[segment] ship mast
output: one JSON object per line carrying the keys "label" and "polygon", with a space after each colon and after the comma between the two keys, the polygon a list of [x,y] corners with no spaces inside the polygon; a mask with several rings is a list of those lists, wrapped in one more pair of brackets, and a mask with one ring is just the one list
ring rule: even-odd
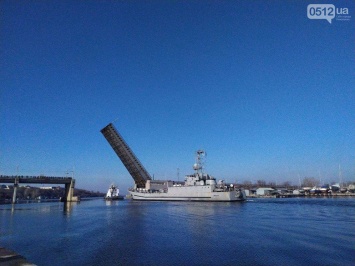
{"label": "ship mast", "polygon": [[205,151],[201,150],[197,150],[199,151],[196,151],[196,161],[194,165],[193,166],[194,171],[195,169],[195,173],[201,180],[203,177],[203,172],[204,160],[206,156],[206,155]]}

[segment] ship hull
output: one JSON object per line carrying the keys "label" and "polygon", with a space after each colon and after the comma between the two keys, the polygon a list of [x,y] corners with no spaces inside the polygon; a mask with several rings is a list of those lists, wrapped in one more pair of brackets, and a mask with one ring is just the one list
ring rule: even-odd
{"label": "ship hull", "polygon": [[244,191],[210,191],[203,186],[199,187],[174,187],[165,192],[148,192],[130,191],[133,200],[148,201],[197,201],[220,202],[225,202],[244,201],[246,198]]}
{"label": "ship hull", "polygon": [[123,200],[124,200],[124,197],[122,196],[115,196],[111,197],[105,197],[104,199],[108,201]]}

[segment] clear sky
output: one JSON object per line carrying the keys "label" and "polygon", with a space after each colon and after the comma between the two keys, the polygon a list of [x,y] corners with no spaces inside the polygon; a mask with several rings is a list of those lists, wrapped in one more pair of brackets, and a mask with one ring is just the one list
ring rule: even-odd
{"label": "clear sky", "polygon": [[1,18],[0,31],[0,91],[0,174],[37,175],[41,174],[61,176],[74,169],[77,188],[105,191],[113,181],[125,190],[133,184],[133,180],[100,132],[103,127],[112,122],[150,173],[157,179],[177,179],[177,168],[182,181],[184,175],[192,172],[195,150],[202,149],[207,151],[206,171],[217,178],[232,182],[255,181],[259,179],[276,182],[290,181],[297,185],[299,177],[317,177],[327,182],[338,181],[339,164],[344,180],[355,181],[355,8],[354,1],[323,1],[341,8],[348,8],[350,20],[312,20],[307,17],[307,5],[318,1],[159,1],[19,1],[1,0],[0,5]]}

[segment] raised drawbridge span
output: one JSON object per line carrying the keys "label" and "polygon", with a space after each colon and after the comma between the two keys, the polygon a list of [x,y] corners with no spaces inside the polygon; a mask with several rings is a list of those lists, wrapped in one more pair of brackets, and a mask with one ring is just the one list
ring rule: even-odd
{"label": "raised drawbridge span", "polygon": [[104,136],[113,149],[124,165],[134,180],[137,187],[140,188],[145,188],[146,180],[153,180],[149,174],[130,148],[116,129],[112,123],[109,124],[100,131]]}

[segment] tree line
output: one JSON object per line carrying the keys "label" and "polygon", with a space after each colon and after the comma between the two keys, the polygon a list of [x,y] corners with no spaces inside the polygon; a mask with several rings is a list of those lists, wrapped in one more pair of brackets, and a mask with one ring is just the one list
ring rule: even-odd
{"label": "tree line", "polygon": [[[30,187],[18,187],[16,193],[17,199],[21,200],[25,200],[46,199],[59,199],[60,197],[64,197],[65,193],[65,188],[61,187],[55,187],[52,189],[41,189],[37,187]],[[97,192],[80,189],[74,189],[74,196],[79,196],[80,198],[93,197],[102,197],[106,194],[98,191]],[[0,188],[0,201],[5,201],[12,200],[13,194],[13,190],[14,192],[13,186],[9,186],[9,188]]]}
{"label": "tree line", "polygon": [[[324,185],[325,184],[321,184],[320,180],[314,177],[306,177],[302,180],[301,184],[295,185],[291,183],[293,182],[287,181],[286,181],[278,183],[272,181],[258,180],[254,183],[250,181],[245,181],[241,184],[238,186],[241,186],[245,188],[266,187],[279,187],[292,188],[296,188],[300,186],[303,187],[312,187]],[[350,185],[353,182],[344,182],[343,185],[346,186]],[[332,182],[327,185],[330,185],[335,183],[337,182]]]}

